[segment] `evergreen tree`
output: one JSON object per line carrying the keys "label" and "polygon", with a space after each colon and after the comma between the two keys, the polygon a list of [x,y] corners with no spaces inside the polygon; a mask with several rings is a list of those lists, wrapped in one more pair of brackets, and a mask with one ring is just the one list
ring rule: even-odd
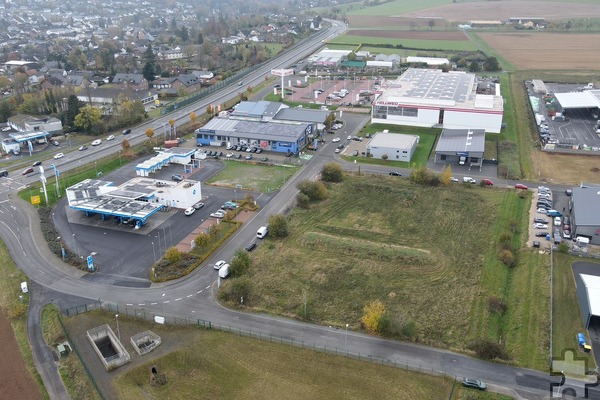
{"label": "evergreen tree", "polygon": [[149,44],[146,50],[143,55],[144,65],[142,73],[144,77],[148,82],[152,81],[157,73],[157,66],[156,57],[153,51],[151,43]]}

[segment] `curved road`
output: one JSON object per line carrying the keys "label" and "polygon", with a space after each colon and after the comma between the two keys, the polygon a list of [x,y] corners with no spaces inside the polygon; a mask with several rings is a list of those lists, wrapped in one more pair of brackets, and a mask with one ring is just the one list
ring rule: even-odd
{"label": "curved road", "polygon": [[[36,283],[33,290],[39,285],[52,291],[52,295],[60,301],[68,301],[73,296],[94,300],[111,298],[111,302],[146,309],[158,314],[164,311],[168,321],[172,316],[206,320],[214,324],[252,332],[256,334],[276,336],[308,346],[333,348],[353,354],[387,360],[426,372],[442,372],[452,376],[475,376],[489,382],[491,389],[509,393],[518,398],[539,399],[550,394],[550,375],[541,372],[486,362],[443,350],[406,343],[391,341],[352,332],[346,332],[333,328],[308,324],[271,316],[243,313],[223,308],[214,301],[215,271],[211,268],[200,268],[178,281],[153,285],[149,288],[122,288],[82,279],[85,273],[67,266],[49,250],[42,235],[36,210],[17,197],[13,181],[3,181],[7,183],[0,188],[0,234],[17,265]],[[255,233],[270,214],[283,212],[291,205],[297,192],[295,186],[298,181],[317,177],[324,163],[334,160],[332,143],[327,143],[281,190],[268,204],[225,243],[214,258],[207,260],[207,264],[219,258],[229,259],[237,249],[255,238]],[[575,381],[571,385],[581,387],[584,383]],[[64,398],[58,393],[52,393],[52,398]],[[39,309],[35,305],[32,309],[37,313]],[[40,369],[49,368],[42,363]]]}

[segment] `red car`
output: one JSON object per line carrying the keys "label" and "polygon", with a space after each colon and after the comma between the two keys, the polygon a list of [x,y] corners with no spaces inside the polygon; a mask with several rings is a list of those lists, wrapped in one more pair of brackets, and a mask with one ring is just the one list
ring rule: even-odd
{"label": "red car", "polygon": [[521,189],[526,190],[529,188],[526,185],[522,184],[516,184],[515,187],[515,189]]}
{"label": "red car", "polygon": [[484,185],[493,186],[493,184],[494,184],[492,180],[485,178],[487,179],[482,179],[482,182]]}

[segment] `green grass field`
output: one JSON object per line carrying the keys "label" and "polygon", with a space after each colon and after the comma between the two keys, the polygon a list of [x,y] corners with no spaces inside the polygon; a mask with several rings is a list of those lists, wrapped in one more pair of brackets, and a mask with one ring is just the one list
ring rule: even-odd
{"label": "green grass field", "polygon": [[[394,320],[415,324],[416,330],[413,339],[433,345],[465,350],[472,340],[480,337],[505,338],[507,319],[488,315],[487,301],[492,296],[503,298],[511,307],[514,303],[516,316],[527,312],[532,331],[539,333],[537,327],[546,320],[542,312],[531,314],[529,307],[543,309],[539,303],[544,301],[544,297],[513,284],[514,275],[530,267],[529,262],[510,270],[497,260],[497,236],[507,230],[509,225],[518,226],[515,242],[519,242],[518,233],[525,222],[524,212],[529,206],[529,200],[520,198],[511,190],[490,189],[457,185],[447,188],[420,187],[396,178],[377,176],[349,176],[343,183],[333,187],[327,200],[308,211],[295,210],[290,219],[290,237],[280,242],[268,240],[253,254],[252,291],[245,305],[255,310],[304,318],[304,299],[307,304],[307,319],[325,325],[344,326],[347,322],[354,329],[361,329],[361,318],[364,305],[371,300],[381,300]],[[539,349],[532,350],[536,357],[522,357],[521,340],[538,341],[524,331],[519,333],[519,342],[507,348],[518,364],[531,365],[530,359],[536,359]],[[517,302],[524,302],[526,310],[517,310]],[[541,273],[536,268],[534,278]]]}
{"label": "green grass field", "polygon": [[286,166],[274,166],[254,164],[246,162],[225,159],[224,163],[225,168],[206,182],[206,183],[220,186],[235,187],[239,184],[245,190],[250,190],[264,192],[268,192],[280,189],[287,180],[296,173],[298,167]]}
{"label": "green grass field", "polygon": [[[135,368],[117,377],[114,384],[119,399],[148,398],[189,399],[198,397],[225,399],[296,399],[300,398],[321,399],[347,398],[354,399],[395,399],[436,400],[449,398],[454,383],[451,379],[420,374],[396,368],[373,364],[323,353],[212,331],[197,331],[189,334],[186,340],[188,344],[184,347],[149,363]],[[509,397],[487,393],[480,397],[476,391],[456,386],[453,399],[505,400]],[[152,365],[167,376],[168,383],[160,388],[149,385],[148,371]]]}
{"label": "green grass field", "polygon": [[[388,38],[348,35],[341,35],[331,40],[329,43],[338,44],[372,44],[401,45],[407,47],[421,49],[451,50],[458,51],[475,51],[477,49],[473,43],[469,41],[449,40],[424,40]],[[395,51],[400,51],[403,49],[398,49]]]}
{"label": "green grass field", "polygon": [[397,0],[376,6],[350,11],[348,15],[379,15],[383,16],[398,15],[410,12],[436,7],[442,5],[448,4],[448,0],[428,0],[417,2],[408,2],[404,0]]}

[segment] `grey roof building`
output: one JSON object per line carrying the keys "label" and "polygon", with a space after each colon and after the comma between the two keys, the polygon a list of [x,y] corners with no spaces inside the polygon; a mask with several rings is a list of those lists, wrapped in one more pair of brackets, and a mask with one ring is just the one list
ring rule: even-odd
{"label": "grey roof building", "polygon": [[436,146],[434,162],[437,163],[439,162],[448,164],[453,163],[458,163],[462,165],[480,166],[483,159],[485,147],[485,129],[443,129]]}
{"label": "grey roof building", "polygon": [[236,106],[234,111],[231,114],[232,117],[244,117],[268,120],[273,118],[281,108],[288,107],[282,103],[278,102],[260,101],[256,102],[246,101],[242,101]]}
{"label": "grey roof building", "polygon": [[572,231],[575,237],[580,236],[589,238],[591,244],[600,244],[600,186],[594,187],[576,187],[572,189],[572,194],[570,202],[572,221]]}
{"label": "grey roof building", "polygon": [[299,121],[319,124],[324,124],[327,118],[331,111],[318,110],[314,110],[301,108],[283,108],[272,118],[275,120]]}

